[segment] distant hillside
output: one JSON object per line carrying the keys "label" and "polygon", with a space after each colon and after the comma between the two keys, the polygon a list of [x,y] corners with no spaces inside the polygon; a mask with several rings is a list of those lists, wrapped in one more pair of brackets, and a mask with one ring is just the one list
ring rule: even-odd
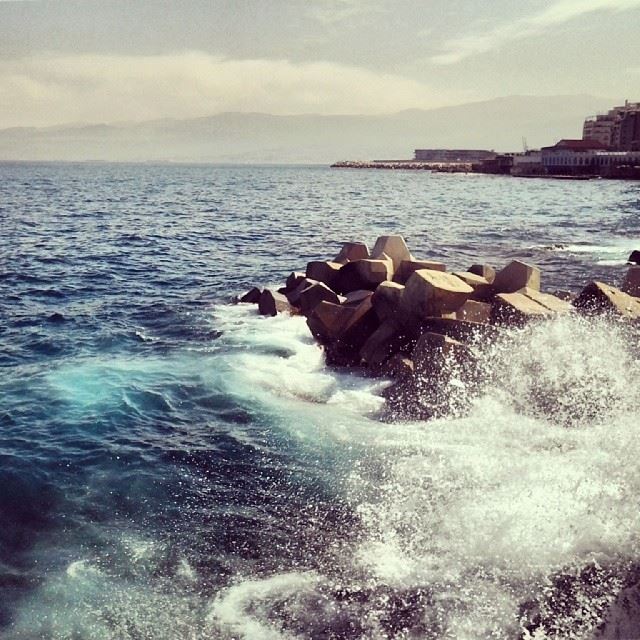
{"label": "distant hillside", "polygon": [[521,149],[522,137],[526,137],[530,148],[550,144],[563,137],[580,137],[583,119],[596,112],[603,111],[619,101],[584,95],[542,97],[515,96],[430,110],[411,110],[385,116],[324,116],[318,115],[280,116],[256,113],[226,113],[198,119],[43,128],[19,128],[0,130],[0,160],[192,161],[196,162],[265,163],[328,163],[341,159],[371,159],[410,158],[415,148],[446,147],[485,148],[503,151]]}

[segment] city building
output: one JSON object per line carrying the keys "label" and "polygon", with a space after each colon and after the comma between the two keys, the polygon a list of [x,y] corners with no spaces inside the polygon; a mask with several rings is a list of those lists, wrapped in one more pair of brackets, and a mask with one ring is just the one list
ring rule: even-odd
{"label": "city building", "polygon": [[636,144],[640,148],[640,137],[638,129],[638,118],[640,118],[640,103],[631,103],[626,101],[624,105],[612,108],[607,113],[589,117],[584,122],[582,139],[596,141],[608,147],[619,150],[632,150]]}
{"label": "city building", "polygon": [[552,146],[542,148],[540,152],[541,162],[545,172],[550,175],[566,175],[571,176],[590,175],[615,176],[621,167],[633,168],[640,165],[640,151],[630,151],[614,150],[595,140],[575,140],[565,139]]}
{"label": "city building", "polygon": [[494,157],[486,159],[480,162],[476,162],[472,164],[472,169],[474,172],[491,174],[510,174],[513,162],[513,154],[507,153],[505,154],[495,154]]}
{"label": "city building", "polygon": [[518,153],[513,155],[511,174],[515,176],[537,176],[546,175],[546,171],[542,163],[542,158],[541,151],[537,150],[529,150],[522,153]]}
{"label": "city building", "polygon": [[633,151],[640,150],[640,109],[626,112],[622,117],[618,126],[616,142],[616,148],[627,151]]}

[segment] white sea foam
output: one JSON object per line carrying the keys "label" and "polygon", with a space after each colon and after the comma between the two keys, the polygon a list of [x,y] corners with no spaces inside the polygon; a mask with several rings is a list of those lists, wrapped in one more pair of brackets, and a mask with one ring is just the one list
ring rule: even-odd
{"label": "white sea foam", "polygon": [[[637,437],[637,408],[640,404],[639,370],[635,348],[621,326],[569,318],[512,334],[486,353],[492,374],[485,390],[475,401],[467,417],[391,426],[350,414],[344,429],[337,429],[345,406],[353,406],[353,395],[340,389],[328,397],[321,413],[316,410],[317,401],[306,408],[307,429],[323,430],[322,445],[353,443],[366,448],[366,456],[353,467],[347,496],[360,516],[365,535],[347,562],[353,575],[367,575],[374,584],[397,590],[428,588],[436,593],[429,615],[437,615],[447,632],[438,637],[501,638],[518,630],[518,608],[539,584],[558,572],[579,570],[591,562],[607,563],[637,557],[640,550],[640,519],[635,498],[640,492],[640,441]],[[256,597],[263,611],[270,592],[274,606],[282,585],[276,578],[244,589],[241,585],[214,606],[212,615],[228,621],[220,607],[233,605],[240,637],[252,637],[243,624],[268,624],[269,615],[261,616],[249,602]],[[327,376],[340,386],[339,376],[319,368],[317,360],[306,360],[304,387],[317,382],[325,390]],[[572,621],[575,638],[589,638],[594,626],[586,619]],[[356,393],[375,398],[376,389],[368,380]],[[284,391],[247,373],[249,379],[277,394]],[[241,612],[252,611],[260,620],[243,621]],[[377,402],[368,399],[360,405],[363,414]],[[368,638],[383,631],[372,623]],[[297,582],[282,578],[291,589]],[[547,637],[543,628],[536,637]]]}
{"label": "white sea foam", "polygon": [[640,239],[625,238],[613,243],[603,244],[565,244],[551,247],[554,252],[593,256],[595,264],[603,266],[621,266],[626,264],[628,257],[640,244]]}
{"label": "white sea foam", "polygon": [[230,638],[254,638],[264,640],[290,640],[300,636],[288,632],[269,622],[274,608],[278,603],[283,604],[289,609],[292,616],[304,616],[305,612],[302,607],[299,611],[295,601],[304,601],[305,595],[313,592],[320,582],[320,577],[310,572],[308,573],[292,573],[282,574],[259,580],[247,580],[231,587],[224,591],[213,601],[208,618],[209,624],[216,626],[228,634]]}

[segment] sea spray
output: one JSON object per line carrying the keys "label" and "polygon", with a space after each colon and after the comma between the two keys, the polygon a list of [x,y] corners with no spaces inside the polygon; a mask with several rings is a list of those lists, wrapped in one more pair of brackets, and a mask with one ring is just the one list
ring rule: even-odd
{"label": "sea spray", "polygon": [[[419,638],[592,637],[595,629],[607,622],[609,608],[625,585],[638,553],[640,521],[633,496],[640,490],[635,464],[640,451],[636,439],[635,388],[630,393],[627,376],[634,376],[637,348],[624,326],[601,320],[563,318],[508,332],[487,351],[493,374],[481,391],[477,390],[468,416],[394,425],[370,421],[350,433],[360,452],[344,490],[359,518],[360,540],[342,558],[288,597],[298,578],[260,583],[260,609],[251,606],[252,589],[243,590],[242,616],[236,608],[234,621],[222,615],[222,628],[241,634],[245,624],[268,624],[277,638],[301,637],[322,623],[328,638]],[[235,602],[222,593],[211,615]],[[349,433],[341,432],[341,443],[349,442]],[[330,420],[325,435],[333,433]],[[557,609],[564,600],[563,615]]]}

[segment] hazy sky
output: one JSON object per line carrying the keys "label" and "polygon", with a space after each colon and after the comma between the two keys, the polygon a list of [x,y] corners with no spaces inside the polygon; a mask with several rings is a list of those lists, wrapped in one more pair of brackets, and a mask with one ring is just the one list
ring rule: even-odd
{"label": "hazy sky", "polygon": [[412,108],[428,108],[514,94],[589,94],[640,100],[640,0],[314,0],[0,0],[0,127],[202,116],[225,111],[257,111],[275,113],[380,113]]}

